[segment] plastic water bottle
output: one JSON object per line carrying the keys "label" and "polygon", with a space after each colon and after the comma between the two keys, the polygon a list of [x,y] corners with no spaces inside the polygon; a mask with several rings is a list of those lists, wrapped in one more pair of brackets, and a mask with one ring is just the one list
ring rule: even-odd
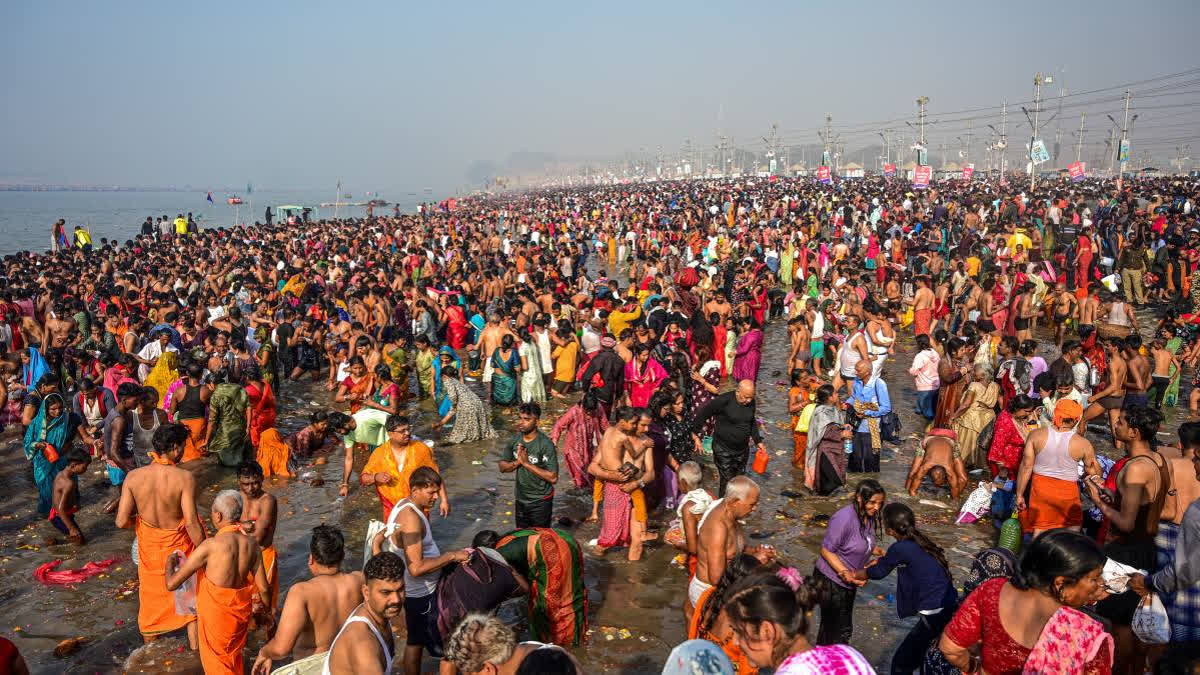
{"label": "plastic water bottle", "polygon": [[847,438],[843,440],[843,449],[845,454],[849,455],[853,453],[853,448],[852,439]]}
{"label": "plastic water bottle", "polygon": [[1012,515],[1001,527],[998,543],[1000,547],[1011,551],[1014,555],[1018,554],[1021,546],[1022,538],[1022,532],[1020,523],[1017,517],[1017,513],[1015,509]]}

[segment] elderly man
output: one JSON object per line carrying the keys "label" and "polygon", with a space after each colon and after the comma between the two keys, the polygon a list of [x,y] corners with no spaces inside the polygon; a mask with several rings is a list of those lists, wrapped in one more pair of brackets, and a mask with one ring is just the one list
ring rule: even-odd
{"label": "elderly man", "polygon": [[344,539],[341,531],[329,525],[313,527],[307,566],[313,578],[294,584],[288,591],[274,637],[260,649],[253,668],[254,675],[266,675],[271,672],[272,661],[292,655],[295,660],[288,666],[275,672],[281,675],[312,672],[325,664],[326,656],[344,622],[363,600],[364,574],[360,571],[342,571],[340,567],[345,556]]}
{"label": "elderly man", "polygon": [[198,546],[166,581],[167,591],[174,591],[201,569],[205,573],[198,577],[196,600],[198,624],[197,634],[202,667],[206,674],[222,673],[243,674],[243,654],[255,599],[261,607],[269,606],[269,590],[259,547],[254,538],[242,532],[239,523],[243,510],[243,498],[237,490],[224,490],[218,494],[212,505],[211,518],[218,530],[216,535]]}
{"label": "elderly man", "polygon": [[181,424],[167,424],[156,430],[153,437],[154,450],[151,454],[152,464],[132,470],[125,479],[116,515],[116,526],[122,528],[135,527],[137,539],[139,594],[138,625],[144,639],[147,643],[159,636],[186,626],[190,648],[196,649],[196,616],[177,614],[173,596],[166,588],[165,580],[168,557],[176,550],[190,555],[194,547],[204,541],[205,534],[196,512],[196,485],[193,472],[175,466],[183,457],[188,431]]}
{"label": "elderly man", "polygon": [[851,388],[851,395],[845,403],[854,408],[861,420],[855,430],[853,441],[853,451],[848,461],[848,470],[852,472],[880,472],[880,453],[883,435],[883,420],[892,410],[887,384],[880,378],[874,377],[871,363],[864,359],[854,365],[855,378]]}
{"label": "elderly man", "polygon": [[718,395],[698,411],[692,428],[694,442],[698,452],[703,452],[699,435],[709,418],[715,418],[712,446],[713,456],[719,475],[719,496],[724,496],[727,485],[733,477],[744,473],[749,457],[750,441],[754,442],[757,448],[764,449],[762,435],[756,415],[755,383],[750,380],[740,380],[736,390]]}
{"label": "elderly man", "polygon": [[746,476],[736,476],[730,480],[724,497],[713,502],[699,520],[697,553],[698,559],[695,574],[689,582],[686,612],[702,605],[703,595],[720,580],[730,560],[740,553],[745,552],[765,560],[773,556],[773,550],[759,547],[746,547],[744,531],[740,522],[751,514],[757,507],[760,489],[755,482]]}

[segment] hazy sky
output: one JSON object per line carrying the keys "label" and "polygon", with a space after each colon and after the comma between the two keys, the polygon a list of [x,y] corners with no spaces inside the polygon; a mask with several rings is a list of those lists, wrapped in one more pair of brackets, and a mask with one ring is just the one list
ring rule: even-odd
{"label": "hazy sky", "polygon": [[[573,156],[609,156],[644,146],[677,152],[685,137],[711,147],[718,124],[740,144],[754,142],[776,121],[788,141],[814,143],[825,111],[847,132],[847,149],[873,141],[861,124],[914,114],[917,95],[930,96],[930,120],[945,112],[1029,99],[1033,72],[1050,71],[1073,92],[1144,80],[1200,66],[1200,49],[1193,40],[1200,4],[1194,1],[1120,2],[969,2],[544,3],[78,2],[8,0],[0,5],[0,181],[18,178],[73,183],[239,185],[249,179],[265,187],[324,187],[340,176],[355,190],[457,189],[473,159],[503,160],[513,151],[544,151]],[[1179,105],[1143,112],[1138,124],[1149,135],[1158,116],[1164,146],[1196,132],[1198,116]],[[1200,101],[1185,95],[1153,99],[1156,105]],[[1098,116],[1087,140],[1098,142],[1107,132]],[[1067,127],[1078,128],[1078,111],[1070,112]]]}

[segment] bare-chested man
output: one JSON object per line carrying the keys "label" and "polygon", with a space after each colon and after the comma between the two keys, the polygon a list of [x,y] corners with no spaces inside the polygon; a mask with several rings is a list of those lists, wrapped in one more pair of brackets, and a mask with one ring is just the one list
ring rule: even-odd
{"label": "bare-chested man", "polygon": [[1067,320],[1076,317],[1079,303],[1073,294],[1067,292],[1064,281],[1057,281],[1054,292],[1049,304],[1052,308],[1052,315],[1056,345],[1061,349],[1063,343],[1066,324]]}
{"label": "bare-chested man", "polygon": [[637,561],[641,558],[644,542],[656,539],[658,535],[648,533],[646,528],[648,516],[644,488],[655,479],[653,456],[653,439],[647,434],[654,417],[646,410],[642,408],[638,419],[635,433],[629,436],[629,441],[624,447],[622,466],[627,468],[632,466],[631,480],[622,485],[622,490],[630,494],[632,509],[630,517],[630,542],[628,557],[629,561]]}
{"label": "bare-chested man", "polygon": [[687,607],[694,608],[704,592],[719,582],[730,560],[741,552],[750,553],[761,559],[769,559],[775,555],[773,549],[764,549],[760,547],[746,547],[744,531],[739,521],[749,516],[757,506],[759,498],[759,486],[747,476],[734,476],[727,485],[724,497],[713,502],[699,521],[698,536],[698,560],[695,574],[689,582]]}
{"label": "bare-chested man", "polygon": [[705,304],[705,316],[714,313],[719,314],[722,325],[727,320],[732,313],[732,307],[728,301],[724,292],[719,290],[714,293],[714,298]]}
{"label": "bare-chested man", "polygon": [[1174,330],[1169,326],[1164,328],[1165,337],[1155,338],[1151,346],[1150,356],[1151,362],[1151,371],[1150,378],[1153,389],[1151,401],[1155,408],[1161,409],[1166,392],[1170,387],[1173,367],[1177,373],[1182,367],[1182,363],[1178,356],[1166,349],[1166,342],[1174,336]]}
{"label": "bare-chested man", "polygon": [[1200,422],[1184,422],[1178,430],[1180,447],[1158,446],[1158,453],[1169,462],[1169,473],[1171,477],[1171,490],[1167,495],[1160,518],[1163,523],[1172,523],[1175,527],[1181,524],[1185,513],[1190,505],[1200,498],[1200,481],[1197,477],[1194,462],[1200,450]]}
{"label": "bare-chested man", "polygon": [[196,511],[196,485],[193,473],[175,466],[182,459],[188,434],[187,428],[181,424],[173,423],[159,427],[153,437],[152,464],[134,469],[125,477],[115,521],[119,528],[135,527],[138,547],[139,608],[138,623],[146,643],[163,634],[187,627],[189,644],[193,650],[197,645],[195,616],[176,614],[174,596],[165,588],[167,558],[177,549],[189,555],[204,539],[205,535]]}
{"label": "bare-chested man", "polygon": [[488,313],[486,324],[480,334],[478,340],[471,348],[479,353],[484,365],[483,369],[482,382],[490,387],[493,372],[492,355],[500,345],[501,340],[505,334],[512,334],[511,330],[501,323],[501,318],[498,314]]}
{"label": "bare-chested man", "polygon": [[[1079,429],[1080,434],[1086,433],[1086,425],[1090,420],[1107,413],[1111,428],[1115,426],[1121,410],[1125,403],[1125,397],[1128,375],[1128,366],[1122,355],[1123,342],[1119,339],[1103,341],[1103,347],[1108,360],[1107,383],[1091,395],[1089,407],[1085,410]],[[1120,441],[1114,440],[1116,447],[1121,448]]]}
{"label": "bare-chested man", "polygon": [[948,486],[953,500],[957,500],[968,481],[964,464],[960,456],[955,432],[944,429],[934,429],[924,439],[912,462],[905,484],[905,488],[911,496],[916,496],[924,478],[928,474],[934,486],[940,488]]}
{"label": "bare-chested man", "polygon": [[1148,392],[1151,382],[1151,363],[1140,351],[1142,343],[1141,337],[1135,332],[1125,338],[1122,344],[1122,354],[1128,365],[1128,375],[1126,384],[1125,407],[1150,405]]}
{"label": "bare-chested man", "polygon": [[1100,301],[1096,287],[1093,286],[1088,295],[1078,302],[1078,319],[1077,330],[1081,336],[1084,326],[1090,326],[1094,327],[1095,322],[1100,309]]}
{"label": "bare-chested man", "polygon": [[242,522],[253,524],[246,530],[252,534],[261,550],[263,565],[270,589],[270,610],[274,610],[278,601],[279,584],[277,564],[277,555],[273,543],[277,522],[277,499],[263,490],[264,471],[257,462],[249,461],[238,467],[238,485],[244,504]]}
{"label": "bare-chested man", "polygon": [[76,342],[80,337],[77,332],[78,325],[74,318],[72,318],[64,305],[56,302],[45,323],[45,333],[50,347],[59,348],[65,348]]}
{"label": "bare-chested man", "polygon": [[201,663],[205,673],[243,673],[243,653],[251,619],[259,616],[268,624],[271,620],[270,613],[261,612],[268,602],[268,587],[262,563],[260,550],[253,537],[244,533],[240,526],[243,504],[240,492],[226,489],[218,494],[212,505],[211,519],[218,532],[195,548],[177,570],[167,576],[166,589],[173,592],[198,571],[204,570],[197,578],[196,593],[197,629]]}
{"label": "bare-chested man", "polygon": [[[588,467],[589,474],[596,478],[593,494],[594,504],[603,500],[604,515],[600,534],[593,552],[602,556],[608,548],[625,544],[630,540],[629,521],[632,505],[629,494],[636,485],[635,467],[625,465],[624,457],[632,436],[636,433],[636,426],[640,415],[633,407],[623,406],[615,410],[615,423],[606,430]],[[596,515],[597,510],[594,505],[592,514]]]}
{"label": "bare-chested man", "polygon": [[272,662],[291,655],[295,659],[290,666],[300,673],[312,662],[322,663],[343,623],[363,600],[362,588],[366,579],[361,571],[343,572],[340,568],[345,555],[344,538],[340,530],[328,525],[313,527],[307,566],[313,578],[293,584],[287,592],[274,637],[259,650],[253,669],[253,675],[266,675],[271,672]]}

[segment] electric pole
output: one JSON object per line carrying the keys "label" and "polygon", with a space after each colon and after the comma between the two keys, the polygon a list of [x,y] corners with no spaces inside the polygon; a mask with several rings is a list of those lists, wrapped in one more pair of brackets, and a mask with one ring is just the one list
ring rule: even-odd
{"label": "electric pole", "polygon": [[772,167],[771,164],[777,164],[776,159],[778,138],[777,140],[777,132],[778,124],[772,124],[770,134],[766,137],[762,138],[767,149],[766,156],[768,163],[768,170],[772,175],[776,174],[777,166]]}
{"label": "electric pole", "polygon": [[1085,126],[1086,116],[1086,112],[1081,112],[1081,125],[1077,136],[1076,145],[1076,163],[1080,163],[1083,142],[1086,129]]}
{"label": "electric pole", "polygon": [[1178,146],[1176,148],[1176,158],[1171,162],[1176,168],[1176,172],[1180,174],[1185,173],[1185,169],[1184,168],[1191,158],[1185,154],[1190,151],[1190,144]]}
{"label": "electric pole", "polygon": [[831,155],[831,145],[833,141],[831,125],[832,115],[828,113],[825,116],[824,130],[818,133],[823,143],[823,151],[821,163],[822,166],[832,166]]}
{"label": "electric pole", "polygon": [[1005,174],[1007,167],[1007,102],[1003,100],[1000,124],[1001,125],[999,134],[1000,138],[997,148],[1000,154],[999,162],[1000,166],[1000,182],[1002,185],[1005,181]]}
{"label": "electric pole", "polygon": [[[1131,92],[1127,89],[1125,93],[1124,116],[1124,121],[1122,127],[1121,142],[1117,149],[1119,153],[1128,143],[1129,119],[1129,109],[1131,97]],[[1117,188],[1121,190],[1121,186],[1126,165],[1126,162],[1123,158],[1120,163],[1120,174],[1117,179]]]}
{"label": "electric pole", "polygon": [[1034,75],[1034,95],[1032,112],[1031,111],[1023,109],[1028,119],[1031,112],[1033,118],[1029,120],[1031,127],[1031,138],[1027,155],[1029,160],[1030,182],[1031,193],[1035,186],[1037,171],[1034,155],[1035,145],[1037,141],[1039,115],[1042,110],[1041,107],[1042,85],[1053,83],[1053,78],[1039,72]]}
{"label": "electric pole", "polygon": [[919,147],[918,152],[918,165],[923,165],[920,160],[921,152],[926,150],[925,141],[925,128],[926,106],[929,101],[928,96],[920,96],[915,100],[918,106],[917,129],[919,136],[917,143]]}
{"label": "electric pole", "polygon": [[892,129],[888,128],[880,131],[879,134],[884,143],[885,149],[885,163],[891,163],[891,153],[890,155]]}

